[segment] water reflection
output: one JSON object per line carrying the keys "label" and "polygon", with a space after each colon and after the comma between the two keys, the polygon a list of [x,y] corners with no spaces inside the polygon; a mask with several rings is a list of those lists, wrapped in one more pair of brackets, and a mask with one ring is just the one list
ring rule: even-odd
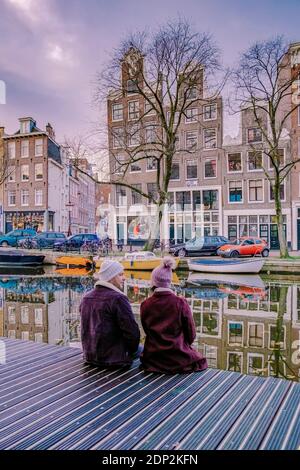
{"label": "water reflection", "polygon": [[[299,380],[299,366],[300,358],[297,352],[300,338],[300,284],[289,282],[263,280],[258,276],[206,275],[198,273],[189,276],[173,274],[173,287],[176,292],[186,298],[192,309],[197,329],[197,335],[194,346],[207,357],[209,366],[250,374],[266,376],[270,375],[295,380]],[[95,280],[93,276],[81,271],[71,273],[65,271],[47,275],[0,275],[0,336],[58,344],[80,346],[79,304],[84,293],[92,288]],[[150,272],[128,272],[125,291],[129,298],[139,323],[139,305],[150,293]]]}

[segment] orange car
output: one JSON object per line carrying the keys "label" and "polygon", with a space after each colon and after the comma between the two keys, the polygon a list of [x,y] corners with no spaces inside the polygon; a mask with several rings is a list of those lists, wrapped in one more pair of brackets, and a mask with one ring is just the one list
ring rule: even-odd
{"label": "orange car", "polygon": [[242,237],[232,242],[234,243],[224,245],[219,248],[217,254],[223,257],[230,257],[251,256],[260,255],[264,257],[269,257],[269,249],[265,240],[260,239],[253,237]]}

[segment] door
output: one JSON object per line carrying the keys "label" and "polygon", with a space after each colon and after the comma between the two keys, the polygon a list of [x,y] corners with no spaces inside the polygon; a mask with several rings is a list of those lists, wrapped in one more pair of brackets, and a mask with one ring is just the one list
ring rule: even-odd
{"label": "door", "polygon": [[268,224],[260,224],[260,238],[264,240],[269,244],[269,235]]}
{"label": "door", "polygon": [[237,239],[237,225],[231,224],[229,225],[228,226],[228,239],[231,241],[233,241]]}
{"label": "door", "polygon": [[125,242],[124,235],[125,237],[125,232],[124,223],[117,223],[117,238],[118,242],[124,243]]}
{"label": "door", "polygon": [[[278,250],[280,247],[279,248],[278,230],[277,224],[271,224],[270,227],[270,249],[274,249]],[[284,224],[283,229],[284,227],[284,233],[286,238],[286,224]]]}

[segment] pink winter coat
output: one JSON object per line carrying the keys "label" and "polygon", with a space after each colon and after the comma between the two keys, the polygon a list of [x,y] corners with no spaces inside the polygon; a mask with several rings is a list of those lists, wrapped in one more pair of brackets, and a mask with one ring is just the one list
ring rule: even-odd
{"label": "pink winter coat", "polygon": [[207,362],[205,357],[190,346],[196,338],[195,326],[191,310],[187,302],[184,298],[176,296],[171,290],[156,290],[152,296],[144,301],[141,305],[141,320],[146,336],[144,350],[141,359],[142,365],[146,371],[168,373],[174,373],[199,371],[207,368]]}

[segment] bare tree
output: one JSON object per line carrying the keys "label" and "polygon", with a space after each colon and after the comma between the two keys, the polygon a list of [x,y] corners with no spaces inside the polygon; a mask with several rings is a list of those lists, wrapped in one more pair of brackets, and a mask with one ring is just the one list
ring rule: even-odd
{"label": "bare tree", "polygon": [[[156,234],[148,240],[146,249],[152,249],[158,236],[164,208],[168,201],[168,191],[174,158],[180,151],[177,141],[179,128],[184,118],[191,118],[192,107],[200,109],[201,104],[214,102],[219,95],[220,89],[217,84],[209,97],[206,92],[208,80],[216,75],[219,69],[219,52],[209,34],[194,32],[187,22],[179,19],[162,26],[154,34],[138,33],[130,36],[115,51],[110,63],[98,77],[95,93],[96,99],[100,103],[108,98],[109,112],[112,105],[120,103],[131,93],[135,93],[135,98],[139,103],[138,109],[132,109],[132,116],[124,116],[121,124],[109,126],[109,142],[111,183],[130,188],[157,206]],[[138,185],[126,183],[126,176],[132,165],[139,165],[144,160],[156,170],[155,190],[146,194]],[[201,121],[201,112],[197,116],[193,115],[192,118]]]}
{"label": "bare tree", "polygon": [[14,168],[9,166],[9,159],[7,153],[5,152],[4,141],[2,137],[4,136],[4,128],[0,128],[0,188],[1,188],[3,184],[13,172]]}
{"label": "bare tree", "polygon": [[291,68],[291,50],[280,35],[274,39],[261,42],[255,44],[242,54],[239,64],[232,75],[236,93],[235,102],[239,104],[239,109],[243,111],[248,110],[253,114],[254,123],[262,137],[263,143],[260,147],[256,145],[252,146],[253,151],[262,150],[268,161],[269,165],[263,165],[264,173],[270,184],[274,199],[280,249],[280,258],[288,258],[288,249],[284,231],[281,196],[281,186],[299,160],[293,153],[289,161],[283,161],[280,150],[281,142],[285,132],[290,128],[290,118],[299,106],[298,102],[293,99],[295,77]]}

